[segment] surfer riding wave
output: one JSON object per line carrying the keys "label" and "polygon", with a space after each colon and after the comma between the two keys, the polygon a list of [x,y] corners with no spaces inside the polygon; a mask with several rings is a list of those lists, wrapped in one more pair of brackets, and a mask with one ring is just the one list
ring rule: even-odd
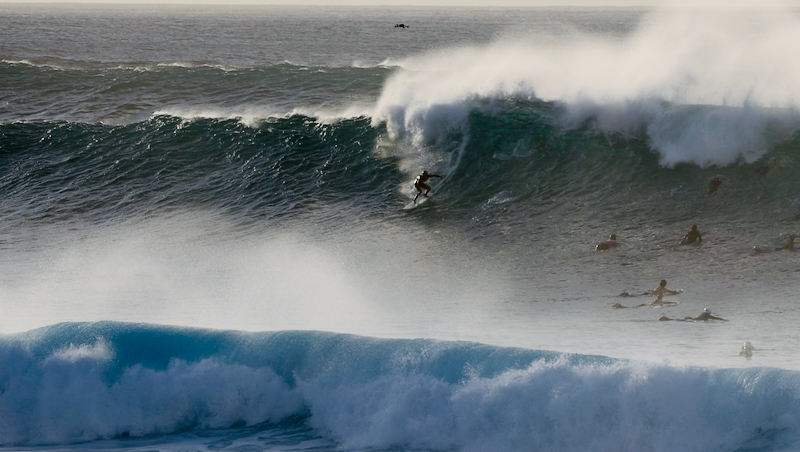
{"label": "surfer riding wave", "polygon": [[427,197],[432,188],[425,183],[430,177],[442,178],[442,176],[435,174],[430,174],[426,171],[422,171],[424,172],[415,178],[414,186],[417,190],[417,194],[414,198],[414,204],[416,202],[423,189],[425,189],[424,197]]}

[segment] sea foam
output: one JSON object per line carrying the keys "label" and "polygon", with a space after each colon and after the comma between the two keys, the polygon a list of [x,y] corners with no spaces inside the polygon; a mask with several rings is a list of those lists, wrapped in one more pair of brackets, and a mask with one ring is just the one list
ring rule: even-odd
{"label": "sea foam", "polygon": [[788,443],[797,438],[800,377],[797,372],[768,369],[722,370],[639,363],[605,358],[432,340],[391,340],[316,332],[243,333],[103,322],[94,324],[63,324],[4,338],[0,350],[0,445],[60,444],[119,436],[163,435],[189,430],[261,424],[297,416],[344,448],[391,448],[513,451],[523,449],[575,451],[596,450],[706,451],[735,449],[755,442]]}
{"label": "sea foam", "polygon": [[444,131],[462,127],[477,99],[537,99],[563,106],[558,122],[569,125],[580,125],[593,120],[599,132],[629,134],[644,130],[651,145],[661,153],[662,164],[669,166],[685,161],[704,165],[732,163],[738,159],[753,161],[765,152],[764,134],[785,136],[798,128],[800,120],[794,112],[800,101],[800,69],[793,63],[798,57],[794,44],[800,37],[800,19],[794,14],[773,10],[735,10],[665,9],[650,14],[630,36],[589,37],[576,32],[556,43],[516,36],[495,41],[491,45],[442,50],[410,59],[387,81],[376,107],[374,123],[385,123],[391,136],[407,138],[418,144],[429,142]]}

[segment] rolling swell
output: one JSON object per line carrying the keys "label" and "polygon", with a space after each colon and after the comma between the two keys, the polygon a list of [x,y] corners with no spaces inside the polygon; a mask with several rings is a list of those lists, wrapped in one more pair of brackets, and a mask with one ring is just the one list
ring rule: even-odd
{"label": "rolling swell", "polygon": [[[3,194],[2,214],[10,223],[31,220],[68,220],[105,221],[113,218],[146,215],[178,208],[209,208],[251,219],[278,219],[304,212],[318,205],[357,204],[363,214],[395,215],[402,200],[399,191],[411,196],[411,182],[416,172],[426,168],[447,175],[435,188],[438,211],[453,219],[475,214],[494,218],[511,215],[524,220],[554,214],[582,219],[627,218],[648,221],[653,212],[662,211],[662,221],[681,223],[698,216],[756,222],[766,218],[776,222],[793,220],[798,214],[798,195],[792,175],[795,171],[800,134],[773,138],[759,159],[722,166],[685,163],[665,168],[643,129],[629,133],[599,131],[596,116],[575,124],[563,124],[564,106],[540,101],[505,100],[500,104],[476,103],[462,126],[441,129],[435,139],[417,145],[403,138],[389,139],[383,124],[372,124],[366,116],[326,123],[305,115],[262,119],[249,126],[242,119],[186,118],[160,115],[128,125],[113,125],[41,121],[0,124],[0,190]],[[717,174],[724,182],[716,197],[707,196],[708,181]],[[725,202],[709,203],[718,197]]]}
{"label": "rolling swell", "polygon": [[104,63],[42,59],[16,61],[0,61],[0,76],[7,94],[0,105],[0,122],[35,121],[52,121],[126,123],[142,121],[161,110],[175,110],[199,117],[232,118],[254,116],[258,118],[283,117],[294,113],[327,112],[335,116],[341,107],[377,96],[384,81],[393,69],[385,67],[351,67],[300,66],[288,63],[260,66],[236,66],[210,62],[134,63]]}
{"label": "rolling swell", "polygon": [[[440,128],[422,147],[448,155],[434,170],[449,175],[438,190],[437,197],[472,212],[493,212],[502,215],[513,211],[528,219],[556,213],[582,217],[646,219],[658,211],[661,221],[678,222],[697,216],[753,220],[757,217],[786,222],[796,217],[798,192],[792,176],[796,172],[800,132],[770,134],[770,130],[764,131],[763,144],[754,157],[739,156],[733,163],[700,165],[689,161],[668,166],[663,163],[663,153],[654,147],[646,116],[638,119],[638,126],[609,131],[601,125],[607,118],[591,114],[576,122],[567,122],[569,106],[557,103],[528,100],[507,99],[473,101],[463,125]],[[709,180],[718,175],[724,183],[714,196],[708,196]],[[689,121],[696,115],[697,109],[687,107],[683,113]]]}
{"label": "rolling swell", "polygon": [[516,450],[533,447],[537,450],[704,450],[750,450],[754,447],[778,447],[797,435],[800,378],[796,372],[764,368],[714,370],[639,364],[605,358],[431,340],[389,340],[319,332],[292,332],[252,333],[102,322],[58,325],[0,338],[0,413],[8,413],[0,435],[0,445],[60,444],[121,436],[165,435],[199,429],[261,425],[265,428],[296,418],[342,447],[357,449],[407,447],[424,450]]}
{"label": "rolling swell", "polygon": [[0,135],[4,144],[0,161],[0,189],[4,194],[4,217],[11,219],[44,220],[65,220],[76,217],[91,221],[106,220],[115,216],[134,216],[183,207],[203,207],[261,218],[279,218],[318,203],[352,202],[364,199],[367,206],[385,203],[389,195],[383,185],[399,176],[389,161],[375,159],[371,151],[379,133],[364,119],[345,120],[331,125],[320,124],[302,115],[267,121],[257,128],[248,127],[236,120],[199,119],[188,122],[176,117],[158,116],[142,122],[121,126],[59,122],[14,123],[0,126]]}

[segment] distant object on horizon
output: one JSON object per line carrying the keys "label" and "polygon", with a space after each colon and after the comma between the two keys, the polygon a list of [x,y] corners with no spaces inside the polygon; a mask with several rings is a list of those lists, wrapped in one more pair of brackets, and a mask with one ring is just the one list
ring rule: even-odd
{"label": "distant object on horizon", "polygon": [[398,24],[397,25],[396,23],[395,28],[408,28],[410,27],[402,23]]}

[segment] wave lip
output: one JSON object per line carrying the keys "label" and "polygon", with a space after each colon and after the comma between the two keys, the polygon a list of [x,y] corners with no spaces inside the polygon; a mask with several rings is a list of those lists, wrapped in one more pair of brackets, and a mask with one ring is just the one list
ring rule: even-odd
{"label": "wave lip", "polygon": [[550,102],[564,107],[554,122],[563,126],[580,127],[590,120],[600,133],[628,135],[643,132],[650,146],[661,154],[661,164],[670,167],[680,163],[693,163],[704,166],[728,165],[741,159],[750,163],[766,152],[765,134],[787,137],[800,128],[800,118],[795,114],[800,105],[800,74],[796,66],[787,66],[788,43],[800,40],[800,21],[794,13],[782,14],[774,10],[733,10],[721,12],[677,9],[652,12],[631,35],[613,38],[601,38],[574,33],[556,42],[520,38],[499,40],[491,44],[432,53],[405,61],[401,70],[388,79],[376,107],[374,123],[385,123],[391,136],[408,139],[416,145],[428,143],[447,132],[464,128],[476,103],[499,104],[509,100]]}

